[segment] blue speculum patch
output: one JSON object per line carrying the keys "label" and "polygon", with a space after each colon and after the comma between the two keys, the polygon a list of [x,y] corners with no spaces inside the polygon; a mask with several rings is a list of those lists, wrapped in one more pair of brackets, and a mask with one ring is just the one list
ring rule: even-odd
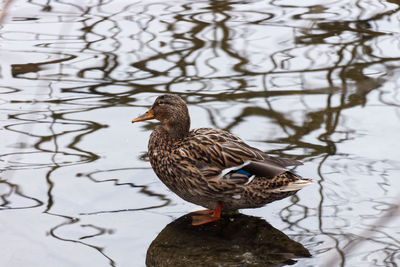
{"label": "blue speculum patch", "polygon": [[237,170],[235,172],[239,174],[243,174],[249,177],[253,175],[252,174],[242,169]]}

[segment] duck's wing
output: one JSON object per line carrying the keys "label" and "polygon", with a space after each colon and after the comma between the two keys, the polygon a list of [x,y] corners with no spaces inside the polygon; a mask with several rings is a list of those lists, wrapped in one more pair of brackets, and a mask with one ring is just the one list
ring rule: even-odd
{"label": "duck's wing", "polygon": [[264,152],[256,148],[250,146],[245,143],[241,140],[238,142],[239,141],[233,142],[229,142],[229,141],[223,144],[223,146],[232,150],[236,150],[239,154],[241,150],[242,151],[246,151],[248,153],[253,153],[259,161],[260,160],[261,160],[269,162],[273,162],[273,163],[282,167],[304,165],[301,162],[293,159],[288,159],[270,156]]}
{"label": "duck's wing", "polygon": [[243,184],[247,183],[256,176],[260,177],[271,178],[286,172],[285,166],[292,165],[300,165],[301,163],[297,161],[271,157],[257,148],[252,147],[243,142],[240,138],[228,132],[218,129],[203,128],[192,131],[190,136],[181,144],[179,152],[182,158],[190,158],[194,166],[208,179],[218,179],[234,181]]}

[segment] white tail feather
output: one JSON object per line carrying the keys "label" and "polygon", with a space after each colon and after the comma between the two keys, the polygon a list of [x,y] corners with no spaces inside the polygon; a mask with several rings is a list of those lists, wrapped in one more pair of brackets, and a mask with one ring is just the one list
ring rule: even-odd
{"label": "white tail feather", "polygon": [[288,184],[288,185],[274,189],[270,190],[273,192],[286,192],[297,191],[314,182],[310,179],[300,179],[302,180],[297,180]]}

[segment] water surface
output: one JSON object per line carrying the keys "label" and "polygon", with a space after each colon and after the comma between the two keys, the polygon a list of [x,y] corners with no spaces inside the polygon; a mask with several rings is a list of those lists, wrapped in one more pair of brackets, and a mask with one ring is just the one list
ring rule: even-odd
{"label": "water surface", "polygon": [[[198,234],[181,227],[183,215],[200,208],[180,199],[166,189],[153,172],[146,156],[148,136],[157,123],[130,124],[131,119],[145,111],[159,94],[167,92],[178,94],[187,101],[192,115],[192,127],[218,127],[233,132],[250,144],[273,155],[301,160],[305,163],[294,170],[300,175],[314,179],[315,183],[294,196],[259,209],[245,210],[239,220],[249,232],[270,240],[278,235],[271,264],[305,266],[398,266],[400,262],[400,154],[399,150],[400,114],[400,5],[395,1],[362,0],[358,1],[195,1],[30,1],[14,0],[7,11],[7,17],[0,29],[0,233],[0,264],[6,266],[144,266],[148,252],[148,262],[168,262],[164,254],[154,253],[155,247],[178,228],[179,241]],[[257,246],[248,245],[246,253],[236,249],[237,236],[232,236],[230,248],[223,248],[222,254],[209,253],[194,246],[197,255],[217,264],[222,255],[241,255],[238,260],[246,266],[257,263]],[[291,254],[282,249],[289,243],[303,252]],[[210,248],[226,241],[211,236],[208,243]],[[170,251],[171,256],[182,255],[180,251]]]}

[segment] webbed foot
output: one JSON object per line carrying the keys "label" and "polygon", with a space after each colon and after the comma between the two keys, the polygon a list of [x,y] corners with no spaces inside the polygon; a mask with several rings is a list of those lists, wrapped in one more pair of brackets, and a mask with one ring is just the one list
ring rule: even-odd
{"label": "webbed foot", "polygon": [[222,208],[222,206],[220,202],[218,202],[216,207],[215,210],[203,210],[195,212],[194,213],[198,214],[202,214],[206,216],[192,216],[192,225],[198,226],[199,225],[205,224],[216,221],[220,220],[221,216]]}

